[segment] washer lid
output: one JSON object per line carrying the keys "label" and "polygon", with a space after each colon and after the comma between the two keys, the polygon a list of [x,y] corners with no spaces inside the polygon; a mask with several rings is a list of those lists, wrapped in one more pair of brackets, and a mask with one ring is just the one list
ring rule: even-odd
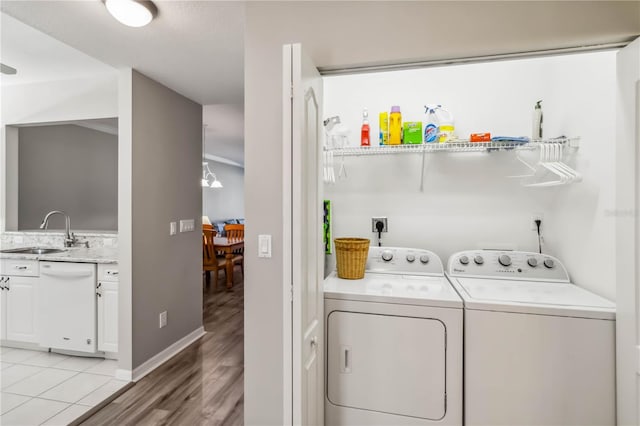
{"label": "washer lid", "polygon": [[397,275],[366,272],[364,278],[359,280],[350,280],[338,278],[334,272],[324,281],[324,292],[325,298],[403,304],[463,308],[462,300],[444,276],[431,276]]}
{"label": "washer lid", "polygon": [[542,314],[590,318],[615,319],[615,303],[570,283],[484,279],[474,278],[451,278],[452,282],[459,291],[465,302],[465,307],[471,309]]}

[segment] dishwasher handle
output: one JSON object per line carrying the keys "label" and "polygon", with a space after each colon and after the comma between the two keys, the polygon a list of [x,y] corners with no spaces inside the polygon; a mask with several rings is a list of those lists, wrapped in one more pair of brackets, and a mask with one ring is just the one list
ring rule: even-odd
{"label": "dishwasher handle", "polygon": [[41,270],[41,274],[47,276],[65,278],[78,278],[89,277],[93,275],[93,271],[79,270],[81,271],[69,270]]}

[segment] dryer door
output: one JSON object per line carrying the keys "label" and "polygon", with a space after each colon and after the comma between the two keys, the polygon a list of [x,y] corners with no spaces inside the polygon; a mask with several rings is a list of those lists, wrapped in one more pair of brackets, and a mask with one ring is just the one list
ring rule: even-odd
{"label": "dryer door", "polygon": [[394,316],[353,312],[333,311],[327,317],[327,398],[333,405],[433,420],[442,419],[446,412],[446,332],[445,325],[437,319]]}

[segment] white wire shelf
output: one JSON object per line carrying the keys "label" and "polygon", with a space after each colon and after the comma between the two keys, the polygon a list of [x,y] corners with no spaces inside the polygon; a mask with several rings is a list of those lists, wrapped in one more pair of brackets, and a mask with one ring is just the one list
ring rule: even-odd
{"label": "white wire shelf", "polygon": [[487,152],[507,150],[533,150],[538,148],[542,144],[559,144],[569,147],[578,147],[579,137],[572,138],[560,137],[562,138],[532,140],[525,143],[509,141],[489,142],[471,142],[468,140],[460,140],[448,143],[438,143],[416,144],[361,146],[328,149],[338,156],[359,156],[396,154],[450,152]]}

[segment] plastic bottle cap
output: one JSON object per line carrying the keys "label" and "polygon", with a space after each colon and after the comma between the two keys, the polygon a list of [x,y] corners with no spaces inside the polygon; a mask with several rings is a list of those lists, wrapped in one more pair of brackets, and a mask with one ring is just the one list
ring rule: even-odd
{"label": "plastic bottle cap", "polygon": [[398,112],[400,112],[400,106],[392,106],[391,109],[391,113]]}

